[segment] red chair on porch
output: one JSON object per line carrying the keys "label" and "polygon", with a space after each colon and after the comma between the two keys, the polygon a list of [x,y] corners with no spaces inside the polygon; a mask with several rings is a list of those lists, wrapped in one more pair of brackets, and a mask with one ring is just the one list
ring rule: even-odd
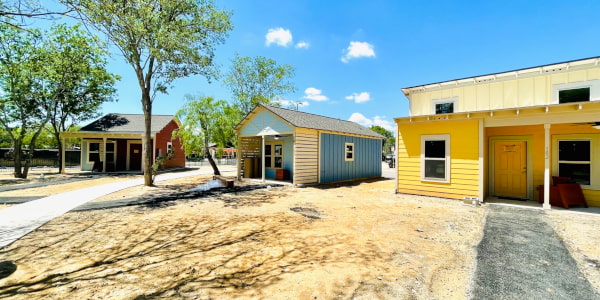
{"label": "red chair on porch", "polygon": [[582,191],[580,184],[576,183],[565,183],[557,185],[560,195],[561,200],[564,208],[569,208],[569,205],[581,205],[587,208],[588,206]]}

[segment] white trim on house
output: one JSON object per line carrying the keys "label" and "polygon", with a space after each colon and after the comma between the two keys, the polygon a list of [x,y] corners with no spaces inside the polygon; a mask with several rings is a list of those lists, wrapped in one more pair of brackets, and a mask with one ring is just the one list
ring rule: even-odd
{"label": "white trim on house", "polygon": [[574,89],[585,88],[590,88],[590,97],[589,101],[600,101],[600,80],[588,80],[590,81],[570,82],[572,83],[557,84],[553,85],[553,94],[552,104],[559,104],[559,92],[561,91]]}
{"label": "white trim on house", "polygon": [[[352,143],[346,142],[344,145],[344,158],[346,162],[351,162],[355,160],[355,147],[354,143]],[[348,154],[351,154],[351,156],[349,159]]]}
{"label": "white trim on house", "polygon": [[[424,181],[435,182],[450,183],[450,166],[451,168],[450,159],[450,134],[440,134],[438,135],[421,135],[421,147],[420,151],[421,171],[421,180]],[[445,142],[445,158],[429,158],[425,157],[425,143],[428,141],[439,141],[442,140]],[[444,178],[426,177],[425,170],[426,161],[444,161]]]}
{"label": "white trim on house", "polygon": [[590,141],[590,181],[590,185],[581,185],[582,189],[587,190],[600,190],[600,168],[595,168],[595,164],[600,161],[600,134],[556,134],[552,135],[551,142],[552,152],[557,154],[552,156],[552,176],[559,176],[558,171],[559,171],[558,142],[571,140],[574,141]]}
{"label": "white trim on house", "polygon": [[[432,100],[432,114],[435,115],[436,113],[436,106],[437,104],[441,104],[452,103],[453,105],[453,110],[451,113],[457,112],[458,111],[457,109],[458,97],[449,97],[451,98],[446,98],[436,99]],[[446,113],[441,113],[444,114]]]}

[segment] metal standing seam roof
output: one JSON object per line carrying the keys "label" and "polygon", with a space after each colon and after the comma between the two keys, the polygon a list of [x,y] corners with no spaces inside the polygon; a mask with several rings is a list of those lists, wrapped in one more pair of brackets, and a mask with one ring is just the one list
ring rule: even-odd
{"label": "metal standing seam roof", "polygon": [[354,122],[318,115],[283,108],[265,105],[259,105],[288,122],[293,126],[297,127],[321,130],[325,130],[366,136],[378,138],[386,138],[372,130]]}
{"label": "metal standing seam roof", "polygon": [[[123,132],[126,133],[144,133],[144,114],[123,114],[111,113],[102,117],[79,129],[80,132],[96,132],[119,133]],[[174,119],[174,115],[152,115],[151,126],[151,132],[158,132],[164,128],[168,123]]]}

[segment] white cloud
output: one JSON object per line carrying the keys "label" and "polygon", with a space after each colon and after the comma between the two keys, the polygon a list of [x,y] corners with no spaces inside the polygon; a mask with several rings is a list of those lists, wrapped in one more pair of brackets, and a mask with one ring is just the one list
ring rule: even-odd
{"label": "white cloud", "polygon": [[307,101],[301,101],[285,100],[282,99],[278,100],[273,100],[278,103],[282,106],[284,107],[293,108],[309,106],[310,103]]}
{"label": "white cloud", "polygon": [[366,92],[363,92],[359,93],[354,93],[351,95],[345,97],[345,99],[355,101],[355,103],[362,103],[366,102],[370,100],[370,93]]}
{"label": "white cloud", "polygon": [[373,45],[366,42],[351,41],[349,46],[344,52],[346,53],[342,56],[341,61],[345,63],[348,63],[350,59],[358,58],[363,57],[376,57]]}
{"label": "white cloud", "polygon": [[275,28],[269,29],[267,34],[266,35],[266,46],[270,46],[272,44],[276,44],[276,45],[285,47],[289,46],[292,41],[292,35],[290,31],[290,30],[279,27],[280,28]]}
{"label": "white cloud", "polygon": [[328,100],[328,97],[322,94],[322,91],[318,89],[311,87],[310,87],[305,90],[305,96],[302,98],[315,101],[324,101]]}
{"label": "white cloud", "polygon": [[389,131],[394,132],[395,132],[395,127],[392,121],[385,120],[385,117],[377,116],[376,116],[372,119],[366,118],[363,114],[356,112],[350,116],[349,121],[351,121],[359,124],[366,127],[376,126],[380,126]]}
{"label": "white cloud", "polygon": [[295,46],[296,48],[301,49],[307,49],[311,46],[310,45],[309,43],[304,41],[302,41],[298,42]]}

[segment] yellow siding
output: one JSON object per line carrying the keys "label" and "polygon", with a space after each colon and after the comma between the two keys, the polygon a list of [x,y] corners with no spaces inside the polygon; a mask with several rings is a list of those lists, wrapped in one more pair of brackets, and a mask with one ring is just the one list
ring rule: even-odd
{"label": "yellow siding", "polygon": [[295,133],[294,170],[294,177],[293,175],[294,184],[299,184],[318,183],[318,133],[316,130],[312,130],[297,128]]}
{"label": "yellow siding", "polygon": [[[398,192],[461,199],[467,196],[472,197],[478,197],[479,191],[479,175],[478,151],[479,147],[478,120],[469,120],[467,121],[441,121],[426,123],[398,124],[398,158],[397,162],[398,180]],[[450,135],[450,183],[445,183],[430,182],[421,180],[421,135],[446,134]]]}
{"label": "yellow siding", "polygon": [[488,82],[455,86],[451,85],[435,88],[429,91],[412,93],[409,97],[411,102],[411,116],[432,115],[432,101],[437,99],[457,97],[458,101],[455,106],[455,112],[470,112],[535,106],[552,104],[554,85],[568,83],[600,79],[600,66],[589,69],[575,69],[558,73],[550,73],[530,74],[520,77],[501,78]]}

